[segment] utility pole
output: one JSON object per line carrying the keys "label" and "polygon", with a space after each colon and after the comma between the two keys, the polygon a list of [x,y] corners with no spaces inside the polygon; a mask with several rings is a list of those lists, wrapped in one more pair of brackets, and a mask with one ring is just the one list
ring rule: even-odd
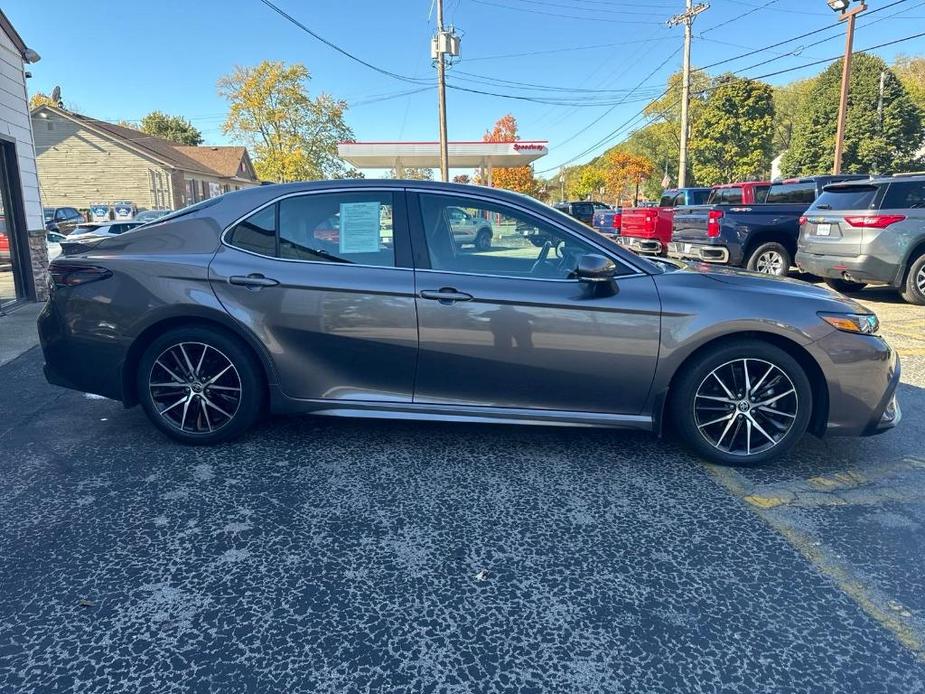
{"label": "utility pole", "polygon": [[681,108],[681,124],[678,187],[685,187],[687,182],[688,146],[689,138],[689,108],[690,102],[692,26],[695,17],[709,8],[709,4],[701,3],[695,6],[692,4],[693,0],[686,0],[686,11],[669,19],[666,24],[671,27],[684,23],[684,47]]}
{"label": "utility pole", "polygon": [[436,0],[437,12],[437,32],[431,43],[431,53],[436,62],[438,77],[438,106],[441,170],[441,179],[446,183],[449,179],[447,132],[445,70],[447,56],[455,57],[459,55],[460,40],[453,30],[448,31],[444,30],[443,15],[443,0]]}
{"label": "utility pole", "polygon": [[857,15],[866,10],[867,6],[864,2],[852,9],[847,11],[847,2],[838,20],[847,22],[845,55],[843,61],[842,79],[837,126],[833,174],[840,174],[842,169],[845,131],[848,103],[850,76],[855,28],[855,23]]}

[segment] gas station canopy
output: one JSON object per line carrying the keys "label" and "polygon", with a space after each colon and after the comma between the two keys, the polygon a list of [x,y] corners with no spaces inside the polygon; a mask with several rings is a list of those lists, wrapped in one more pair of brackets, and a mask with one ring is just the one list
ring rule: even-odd
{"label": "gas station canopy", "polygon": [[[440,168],[440,148],[438,142],[345,142],[338,144],[338,157],[359,169],[372,168]],[[522,141],[498,143],[478,141],[450,141],[448,145],[448,168],[480,168],[487,169],[517,167],[525,166],[546,155],[548,151],[548,141]]]}

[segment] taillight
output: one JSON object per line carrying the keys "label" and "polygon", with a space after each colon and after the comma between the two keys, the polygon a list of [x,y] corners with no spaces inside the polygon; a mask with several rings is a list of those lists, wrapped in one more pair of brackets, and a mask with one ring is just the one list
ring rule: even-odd
{"label": "taillight", "polygon": [[905,220],[907,216],[901,215],[868,215],[864,216],[847,216],[844,218],[847,223],[855,227],[884,229],[891,225]]}
{"label": "taillight", "polygon": [[656,231],[656,215],[646,215],[645,220],[646,231],[651,233]]}
{"label": "taillight", "polygon": [[707,236],[711,238],[719,237],[720,233],[720,221],[724,216],[724,212],[720,210],[710,210],[708,213]]}
{"label": "taillight", "polygon": [[612,218],[612,227],[616,229],[620,229],[622,224],[622,214],[614,214]]}
{"label": "taillight", "polygon": [[801,216],[799,219],[799,223],[801,226],[807,223],[808,219],[808,217],[806,216]]}
{"label": "taillight", "polygon": [[55,287],[71,287],[112,277],[112,272],[104,267],[59,263],[52,263],[48,269]]}

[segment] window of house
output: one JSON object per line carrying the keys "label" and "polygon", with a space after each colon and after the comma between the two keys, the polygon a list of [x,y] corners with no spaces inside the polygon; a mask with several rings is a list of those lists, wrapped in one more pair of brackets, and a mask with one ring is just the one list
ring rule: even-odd
{"label": "window of house", "polygon": [[[422,219],[432,269],[465,273],[543,279],[570,279],[574,277],[579,257],[585,254],[601,254],[600,250],[584,240],[532,216],[493,202],[426,194],[420,196]],[[488,234],[488,244],[483,240]]]}

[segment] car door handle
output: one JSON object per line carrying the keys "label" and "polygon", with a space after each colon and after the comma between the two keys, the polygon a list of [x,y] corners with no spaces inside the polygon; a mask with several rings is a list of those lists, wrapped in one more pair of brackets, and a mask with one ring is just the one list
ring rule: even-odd
{"label": "car door handle", "polygon": [[233,285],[257,289],[279,285],[279,281],[265,276],[259,273],[253,273],[246,276],[230,276],[227,281]]}
{"label": "car door handle", "polygon": [[422,299],[434,300],[438,301],[442,304],[451,304],[458,301],[469,301],[473,299],[473,295],[458,291],[453,288],[446,287],[439,290],[422,290],[419,295]]}

